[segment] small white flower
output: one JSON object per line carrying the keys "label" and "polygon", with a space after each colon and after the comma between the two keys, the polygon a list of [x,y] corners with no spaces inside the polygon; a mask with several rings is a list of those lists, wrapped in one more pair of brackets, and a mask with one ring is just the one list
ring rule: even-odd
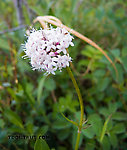
{"label": "small white flower", "polygon": [[48,74],[55,74],[55,72],[58,68],[61,71],[62,68],[67,68],[65,67],[69,66],[69,62],[72,60],[68,53],[66,49],[71,45],[71,46],[75,46],[74,45],[72,41],[73,38],[67,30],[63,28],[57,27],[56,29],[51,27],[50,29],[43,29],[37,30],[33,29],[28,37],[27,42],[26,42],[24,51],[26,54],[27,55],[23,56],[24,58],[26,57],[30,58],[33,70],[37,69],[45,72]]}

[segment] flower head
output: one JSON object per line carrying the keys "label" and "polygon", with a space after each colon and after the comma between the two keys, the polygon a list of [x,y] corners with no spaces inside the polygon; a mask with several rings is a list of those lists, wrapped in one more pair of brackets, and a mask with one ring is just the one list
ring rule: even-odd
{"label": "flower head", "polygon": [[30,59],[32,67],[33,70],[37,69],[45,72],[48,74],[53,73],[51,74],[55,74],[55,72],[58,68],[61,71],[62,68],[67,68],[65,67],[69,66],[69,62],[72,60],[68,53],[66,49],[71,45],[71,46],[75,46],[74,45],[72,41],[73,38],[67,30],[63,28],[57,27],[58,28],[43,29],[37,30],[33,29],[28,37],[27,41],[25,45],[24,51],[26,54],[26,55],[22,57],[28,56],[26,57],[30,58]]}

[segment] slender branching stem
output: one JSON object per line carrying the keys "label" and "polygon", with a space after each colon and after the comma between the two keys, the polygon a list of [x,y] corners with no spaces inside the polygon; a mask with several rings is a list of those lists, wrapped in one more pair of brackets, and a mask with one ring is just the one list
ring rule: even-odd
{"label": "slender branching stem", "polygon": [[80,121],[78,128],[78,133],[75,147],[75,150],[78,150],[80,138],[82,128],[83,122],[84,112],[84,108],[82,96],[80,92],[80,90],[76,81],[70,68],[68,67],[67,66],[67,70],[72,81],[78,96],[80,105],[81,112]]}

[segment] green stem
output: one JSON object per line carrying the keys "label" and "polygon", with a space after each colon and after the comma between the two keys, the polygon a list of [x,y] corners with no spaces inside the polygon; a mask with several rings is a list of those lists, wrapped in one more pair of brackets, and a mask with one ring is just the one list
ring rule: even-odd
{"label": "green stem", "polygon": [[75,148],[75,150],[78,150],[80,138],[80,132],[78,132],[76,143]]}
{"label": "green stem", "polygon": [[77,93],[79,100],[81,112],[80,121],[78,129],[78,133],[75,147],[75,150],[78,150],[79,145],[80,137],[81,132],[83,123],[84,112],[84,108],[83,101],[80,91],[80,90],[76,81],[74,77],[70,68],[68,67],[67,66],[67,70],[72,81]]}
{"label": "green stem", "polygon": [[73,122],[75,121],[68,119],[61,111],[61,114],[66,120],[75,125],[78,127],[79,126],[77,122]]}

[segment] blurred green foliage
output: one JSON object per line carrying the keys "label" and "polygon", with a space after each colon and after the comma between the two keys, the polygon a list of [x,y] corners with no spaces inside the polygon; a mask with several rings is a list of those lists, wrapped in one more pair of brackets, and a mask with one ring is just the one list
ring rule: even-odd
{"label": "blurred green foliage", "polygon": [[[79,74],[74,73],[77,80],[83,96],[85,110],[85,116],[88,120],[89,127],[83,130],[80,141],[80,149],[83,150],[112,150],[127,150],[127,84],[127,1],[123,0],[83,0],[52,0],[29,0],[22,4],[24,20],[23,24],[29,26],[32,24],[31,20],[40,15],[52,15],[57,17],[66,25],[76,30],[90,38],[102,47],[115,64],[117,68],[119,76],[117,78],[114,70],[106,58],[96,49],[76,38],[74,40],[75,46],[69,49],[70,55],[73,59],[73,64],[76,70]],[[22,55],[24,55],[21,45],[26,40],[24,36],[26,29],[22,28],[11,33],[10,30],[18,25],[17,12],[12,0],[1,0],[0,5],[0,73],[1,71],[0,80],[0,150],[46,150],[50,149],[55,150],[70,150],[74,148],[77,132],[77,128],[68,122],[66,120],[59,112],[63,112],[70,120],[79,121],[80,112],[78,100],[76,93],[65,68],[61,73],[59,72],[54,76],[45,77],[41,72],[31,70],[31,67],[27,60],[22,60]],[[34,135],[39,136],[48,135],[49,139],[38,140],[26,139],[8,139],[8,135]],[[39,24],[36,25],[38,29]]]}

